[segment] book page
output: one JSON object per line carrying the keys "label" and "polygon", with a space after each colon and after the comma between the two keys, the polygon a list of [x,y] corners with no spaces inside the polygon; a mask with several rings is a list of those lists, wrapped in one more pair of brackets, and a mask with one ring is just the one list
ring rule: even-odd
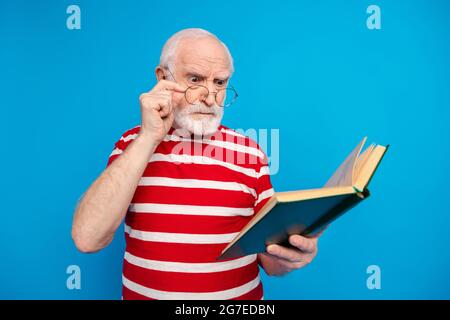
{"label": "book page", "polygon": [[357,158],[367,138],[368,137],[364,137],[363,139],[356,147],[347,157],[345,160],[339,167],[332,176],[327,182],[324,187],[348,186],[351,186],[353,182],[353,174]]}
{"label": "book page", "polygon": [[362,154],[357,158],[356,165],[354,170],[352,179],[352,183],[356,183],[357,178],[359,175],[363,166],[364,166],[374,149],[375,148],[375,144],[371,144],[368,148],[366,148]]}
{"label": "book page", "polygon": [[369,183],[373,175],[384,155],[387,149],[388,148],[380,145],[377,145],[371,153],[369,157],[361,169],[360,173],[357,178],[356,183],[355,181],[354,186],[357,190],[361,191],[365,189]]}
{"label": "book page", "polygon": [[337,186],[339,187],[320,188],[316,189],[312,189],[293,191],[276,192],[275,195],[279,203],[286,202],[291,202],[296,201],[309,200],[323,197],[336,196],[346,194],[354,193],[355,191],[352,186]]}

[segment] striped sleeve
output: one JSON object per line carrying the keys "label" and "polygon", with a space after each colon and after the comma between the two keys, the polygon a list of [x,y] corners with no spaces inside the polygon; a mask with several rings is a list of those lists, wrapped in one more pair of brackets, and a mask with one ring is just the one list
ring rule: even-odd
{"label": "striped sleeve", "polygon": [[274,193],[274,190],[271,183],[267,155],[263,152],[264,156],[263,160],[259,161],[256,172],[257,172],[256,193],[256,198],[254,206],[254,212],[256,215],[259,211],[266,203]]}
{"label": "striped sleeve", "polygon": [[137,126],[125,132],[118,141],[114,144],[114,148],[109,156],[106,167],[107,167],[116,159],[120,156],[123,152],[131,143],[137,136],[140,127],[138,126]]}

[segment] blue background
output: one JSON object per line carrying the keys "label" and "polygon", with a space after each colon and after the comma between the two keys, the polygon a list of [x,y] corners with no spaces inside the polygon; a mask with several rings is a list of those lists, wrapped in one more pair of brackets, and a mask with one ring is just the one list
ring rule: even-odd
{"label": "blue background", "polygon": [[[449,171],[450,43],[450,3],[446,1],[220,1],[4,1],[0,1],[0,93],[2,141],[1,153],[2,181],[1,185],[0,280],[0,298],[59,299],[119,299],[121,294],[121,270],[124,245],[122,228],[108,248],[95,255],[77,253],[70,236],[73,210],[79,197],[102,171],[114,144],[124,131],[140,123],[138,95],[155,85],[154,68],[159,60],[160,49],[169,36],[182,28],[202,27],[218,35],[229,47],[234,57],[236,70],[232,82],[240,94],[238,102],[225,112],[224,124],[232,128],[275,128],[280,130],[280,170],[272,179],[276,191],[320,187],[359,140],[367,134],[372,142],[392,145],[371,185],[372,197],[334,223],[321,238],[317,259],[306,268],[280,278],[263,277],[266,299],[387,299],[450,298],[450,252]],[[371,3],[381,6],[382,30],[369,30],[366,26],[367,8]],[[67,30],[65,9],[73,3],[81,7],[81,30]],[[73,264],[81,266],[81,290],[68,290],[66,268]],[[368,290],[366,268],[373,263],[381,268],[381,290]]]}

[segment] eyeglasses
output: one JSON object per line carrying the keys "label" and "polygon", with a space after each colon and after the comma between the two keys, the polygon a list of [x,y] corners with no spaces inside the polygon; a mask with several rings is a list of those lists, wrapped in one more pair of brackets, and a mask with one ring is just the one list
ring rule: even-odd
{"label": "eyeglasses", "polygon": [[[193,86],[188,86],[184,93],[185,98],[188,103],[193,105],[198,104],[206,100],[210,93],[209,89],[205,86],[201,85],[191,85]],[[217,105],[221,107],[228,107],[236,101],[238,94],[232,85],[230,85],[225,88],[217,90],[216,92],[212,92],[215,96],[215,100]],[[176,80],[172,73],[168,68],[164,68],[169,72],[172,78],[176,81]]]}

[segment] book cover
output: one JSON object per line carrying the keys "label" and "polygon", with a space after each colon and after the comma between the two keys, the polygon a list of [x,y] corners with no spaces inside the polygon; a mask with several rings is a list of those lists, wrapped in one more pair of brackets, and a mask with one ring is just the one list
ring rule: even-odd
{"label": "book cover", "polygon": [[278,244],[290,247],[288,240],[290,235],[299,234],[307,236],[314,234],[370,196],[370,192],[367,187],[388,148],[380,145],[370,145],[362,154],[361,151],[366,139],[365,137],[348,156],[328,181],[323,188],[283,192],[276,192],[228,246],[223,250],[219,260],[228,259],[250,254],[264,252],[268,244]]}

